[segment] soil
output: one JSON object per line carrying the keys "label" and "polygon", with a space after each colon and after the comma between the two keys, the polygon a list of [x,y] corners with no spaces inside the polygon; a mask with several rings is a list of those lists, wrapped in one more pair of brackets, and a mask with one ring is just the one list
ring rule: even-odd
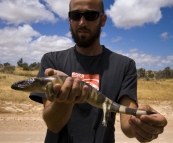
{"label": "soil", "polygon": [[[3,109],[3,114],[1,110],[0,115],[0,143],[43,143],[44,141],[45,136],[46,132],[46,126],[42,118],[42,112],[43,108],[42,105],[38,104],[39,105],[26,104],[22,103],[22,104],[3,103],[0,108]],[[173,102],[166,102],[156,103],[157,102],[150,104],[154,108],[161,113],[166,117],[168,121],[168,125],[166,126],[164,131],[157,139],[152,141],[152,143],[173,143],[173,138],[170,136],[173,135]],[[125,136],[121,131],[119,123],[119,115],[117,115],[116,123],[115,126],[116,130],[115,135],[116,139],[116,143],[137,143],[139,142],[135,139],[130,139]]]}

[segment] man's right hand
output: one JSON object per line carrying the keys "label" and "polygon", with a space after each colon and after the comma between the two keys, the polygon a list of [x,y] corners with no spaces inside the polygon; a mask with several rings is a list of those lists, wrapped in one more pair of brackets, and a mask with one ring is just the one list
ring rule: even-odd
{"label": "man's right hand", "polygon": [[[82,87],[81,88],[80,81],[80,80],[76,78],[74,79],[71,77],[67,77],[63,85],[62,86],[59,84],[58,83],[54,85],[53,89],[54,93],[55,96],[54,101],[58,102],[69,103],[73,103],[73,104],[77,103],[81,103],[85,102],[86,99],[88,95],[88,87],[89,86],[85,85]],[[45,71],[45,75],[47,76],[60,75],[66,76],[68,75],[60,71],[52,69],[46,69]]]}
{"label": "man's right hand", "polygon": [[[43,98],[44,109],[43,114],[43,118],[47,126],[52,132],[57,133],[61,130],[68,121],[71,115],[71,113],[75,103],[83,103],[86,99],[88,95],[88,87],[89,86],[85,85],[81,88],[79,79],[74,79],[71,77],[67,77],[63,85],[57,84],[56,83],[53,87],[53,91],[55,95],[55,97],[52,102],[47,99],[48,98]],[[46,69],[45,71],[45,75],[48,76],[59,75],[57,76],[63,75],[61,76],[66,76],[68,75],[60,71],[52,69]]]}

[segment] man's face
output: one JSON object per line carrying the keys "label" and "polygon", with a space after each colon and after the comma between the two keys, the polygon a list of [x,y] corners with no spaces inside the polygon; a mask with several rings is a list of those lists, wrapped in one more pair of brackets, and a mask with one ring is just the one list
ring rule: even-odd
{"label": "man's face", "polygon": [[[76,29],[71,26],[73,25],[70,25],[70,29],[72,37],[75,43],[80,47],[86,48],[90,46],[98,39],[99,39],[101,31],[101,25],[99,22],[99,24],[94,26],[93,24],[94,30],[93,28],[91,29],[90,29],[87,27],[86,26],[80,27]],[[87,34],[81,34],[80,31],[84,31],[82,32]]]}
{"label": "man's face", "polygon": [[[101,31],[102,23],[102,16],[99,14],[98,18],[92,21],[86,19],[84,15],[79,19],[77,20],[69,19],[70,25],[70,29],[72,36],[72,37],[74,41],[78,47],[86,48],[92,45],[95,41],[99,39]],[[78,11],[79,13],[82,12],[91,11],[95,11],[100,12],[100,8],[98,8],[98,0],[92,1],[94,0],[72,0],[70,7],[70,11]]]}

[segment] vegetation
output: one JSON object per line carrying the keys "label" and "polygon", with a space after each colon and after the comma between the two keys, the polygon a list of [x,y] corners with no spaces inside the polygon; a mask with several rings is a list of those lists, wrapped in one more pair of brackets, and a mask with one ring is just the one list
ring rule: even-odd
{"label": "vegetation", "polygon": [[[143,68],[137,69],[138,80],[139,79],[146,79],[147,81],[152,80],[168,79],[173,78],[173,71],[170,67],[166,67],[164,70],[156,71],[149,70],[147,71]],[[38,71],[40,66],[40,65],[39,61],[38,63],[35,62],[30,64],[30,65],[22,60],[24,59],[22,58],[20,58],[17,62],[17,68],[23,69],[23,71]],[[15,66],[12,66],[10,63],[6,62],[8,63],[0,64],[0,72],[7,73],[12,73],[16,74],[14,73],[15,69]],[[29,74],[31,73],[24,74],[24,72],[20,72],[20,75],[27,76],[32,76],[33,74],[34,73]]]}
{"label": "vegetation", "polygon": [[[31,63],[29,66],[29,64],[25,62],[24,63],[22,58],[21,57],[18,62],[17,60],[17,64],[18,66],[16,67],[7,62],[8,63],[0,64],[0,72],[5,73],[7,73],[17,75],[30,77],[32,76],[36,76],[40,66],[40,63],[35,63],[37,62]],[[26,71],[31,71],[29,72],[24,72]]]}
{"label": "vegetation", "polygon": [[[137,70],[138,76],[138,96],[139,100],[157,100],[161,101],[166,100],[166,101],[173,100],[173,95],[172,97],[173,89],[173,71],[170,67],[166,67],[164,70],[156,72],[150,70],[148,71],[144,70],[146,69],[141,68]],[[17,67],[13,66],[9,63],[0,64],[0,101],[12,101],[16,102],[31,101],[28,97],[29,93],[24,93],[19,91],[15,91],[10,88],[13,83],[19,80],[25,79],[30,77],[34,77],[37,75],[40,64],[35,62],[29,65],[25,62],[24,63],[22,57],[17,63]]]}
{"label": "vegetation", "polygon": [[[138,88],[137,92],[138,94],[138,98],[139,102],[146,100],[149,101],[158,101],[158,103],[162,102],[163,101],[173,101],[173,95],[172,97],[173,89],[173,79],[169,79],[156,81],[148,81],[141,79],[139,79],[138,82]],[[0,73],[0,103],[5,102],[15,102],[19,103],[26,102],[31,102],[29,103],[35,104],[35,102],[31,101],[29,98],[29,93],[22,92],[20,91],[16,91],[11,89],[11,86],[14,82],[28,78],[29,77],[15,75],[11,74]],[[21,72],[19,68],[17,72],[16,70],[15,73],[19,73]],[[33,75],[35,74],[31,73],[29,74],[33,74]],[[31,71],[30,71],[28,72],[33,72]],[[25,72],[27,72],[26,70]],[[36,77],[36,74],[35,75]]]}
{"label": "vegetation", "polygon": [[8,63],[4,63],[3,66],[1,63],[0,68],[0,72],[7,73],[13,73],[14,69],[15,71],[15,66],[10,65],[10,63],[6,62]]}
{"label": "vegetation", "polygon": [[18,66],[23,68],[23,70],[25,70],[29,71],[30,69],[30,71],[34,70],[38,70],[40,66],[40,63],[35,63],[37,62],[31,63],[29,66],[28,63],[24,62],[23,64],[23,60],[21,57],[18,62],[17,60],[17,64]]}
{"label": "vegetation", "polygon": [[141,78],[148,80],[146,81],[151,80],[155,80],[164,79],[168,79],[173,78],[173,71],[170,67],[166,67],[164,70],[156,71],[158,72],[150,70],[146,71],[145,69],[141,68],[137,70],[138,78],[138,79],[142,79]]}
{"label": "vegetation", "polygon": [[173,79],[157,80],[158,81],[151,80],[153,81],[148,81],[141,79],[139,81],[138,79],[138,84],[137,93],[139,102],[141,100],[145,100],[153,102],[154,101],[159,101],[160,104],[160,101],[173,101],[173,87],[172,89],[173,85]]}
{"label": "vegetation", "polygon": [[[26,79],[30,77],[35,77],[37,74],[38,70],[32,71],[26,71],[21,67],[15,67],[13,73],[6,72],[0,72],[0,113],[6,113],[10,112],[4,108],[7,106],[7,105],[11,107],[15,104],[23,104],[32,105],[34,106],[39,104],[35,102],[29,99],[29,93],[25,92],[17,91],[11,89],[11,85],[15,82],[21,80]],[[137,91],[139,104],[144,101],[151,102],[159,103],[163,101],[169,102],[173,101],[173,95],[172,97],[173,89],[173,79],[158,80],[154,80],[148,81],[144,79],[146,78],[142,78],[138,80],[138,89]],[[8,65],[9,67],[8,63],[6,66]]]}

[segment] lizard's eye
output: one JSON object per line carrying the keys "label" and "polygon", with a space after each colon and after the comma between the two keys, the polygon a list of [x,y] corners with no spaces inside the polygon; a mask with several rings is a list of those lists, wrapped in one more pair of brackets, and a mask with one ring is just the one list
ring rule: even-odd
{"label": "lizard's eye", "polygon": [[31,78],[27,80],[27,83],[30,84],[34,82],[36,80],[33,78]]}

